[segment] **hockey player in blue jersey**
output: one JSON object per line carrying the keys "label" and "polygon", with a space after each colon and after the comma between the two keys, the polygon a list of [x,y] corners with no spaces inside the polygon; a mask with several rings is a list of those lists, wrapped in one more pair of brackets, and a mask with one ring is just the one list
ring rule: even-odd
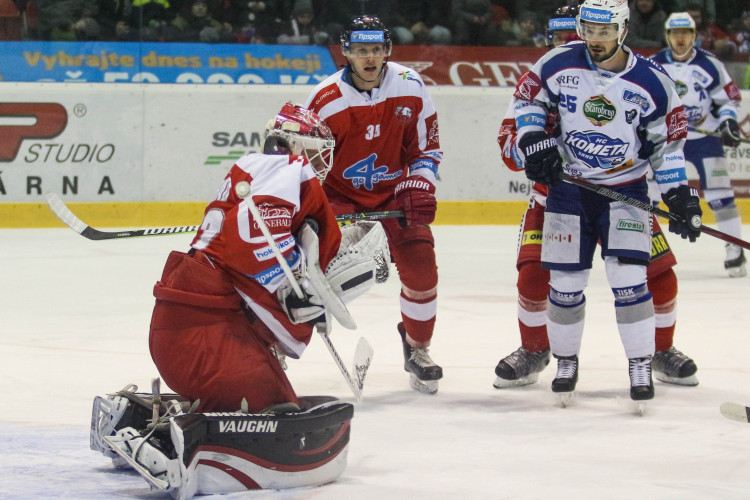
{"label": "hockey player in blue jersey", "polygon": [[[696,23],[688,12],[674,12],[665,21],[665,31],[668,47],[653,57],[674,80],[687,115],[689,126],[705,130],[720,132],[721,137],[709,136],[689,129],[684,149],[686,161],[696,168],[705,200],[715,214],[719,230],[737,238],[741,237],[741,219],[736,205],[723,146],[735,148],[740,144],[740,130],[736,119],[740,108],[741,93],[731,79],[723,63],[710,53],[695,46],[696,36]],[[727,242],[724,266],[730,277],[741,277],[746,275],[744,250]]]}
{"label": "hockey player in blue jersey", "polygon": [[[654,303],[645,281],[651,246],[651,219],[648,213],[558,180],[560,171],[602,185],[633,198],[648,202],[646,175],[652,169],[670,212],[680,215],[684,222],[671,221],[669,230],[693,241],[699,236],[701,211],[697,191],[687,186],[683,145],[687,130],[687,120],[673,81],[660,67],[623,46],[629,15],[627,0],[585,0],[575,23],[582,42],[572,42],[548,52],[519,81],[513,98],[519,148],[528,179],[550,185],[543,230],[542,263],[551,272],[546,321],[551,349],[559,367],[551,389],[561,394],[564,405],[576,387],[585,309],[585,292],[598,239],[601,243],[607,277],[614,295],[617,325],[627,358],[633,401],[653,399],[651,360],[654,353]],[[559,114],[559,132],[553,136],[544,131],[549,113]]]}

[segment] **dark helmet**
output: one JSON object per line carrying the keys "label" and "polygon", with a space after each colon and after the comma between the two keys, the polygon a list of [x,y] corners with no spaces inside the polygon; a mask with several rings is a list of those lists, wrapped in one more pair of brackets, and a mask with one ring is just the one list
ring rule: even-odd
{"label": "dark helmet", "polygon": [[350,51],[351,43],[383,43],[386,56],[390,55],[392,47],[392,42],[390,32],[379,18],[373,15],[363,15],[353,18],[352,20],[340,37],[342,53],[345,55]]}
{"label": "dark helmet", "polygon": [[579,5],[566,5],[556,9],[554,15],[549,19],[547,28],[545,32],[546,38],[546,43],[547,47],[553,47],[553,31],[576,31],[576,18],[579,13]]}

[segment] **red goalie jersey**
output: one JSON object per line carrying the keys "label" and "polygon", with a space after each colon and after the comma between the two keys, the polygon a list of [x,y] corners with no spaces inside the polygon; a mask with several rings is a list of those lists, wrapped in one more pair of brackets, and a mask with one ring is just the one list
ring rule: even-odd
{"label": "red goalie jersey", "polygon": [[295,247],[294,235],[306,218],[312,218],[319,223],[320,261],[323,269],[337,252],[340,241],[340,231],[318,180],[304,156],[251,154],[242,158],[232,168],[219,189],[215,200],[208,205],[202,225],[191,246],[205,253],[215,265],[229,274],[235,288],[255,315],[271,330],[285,354],[298,358],[311,338],[312,326],[305,324],[292,325],[279,304],[275,292],[286,278],[277,260],[249,210],[247,203],[236,195],[234,188],[238,182],[245,181],[250,183],[253,198],[265,223],[293,270],[300,265],[300,256]]}

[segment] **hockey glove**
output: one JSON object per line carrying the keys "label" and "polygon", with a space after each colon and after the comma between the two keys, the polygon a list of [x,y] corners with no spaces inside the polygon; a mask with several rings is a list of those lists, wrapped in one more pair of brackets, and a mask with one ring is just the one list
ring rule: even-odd
{"label": "hockey glove", "polygon": [[682,185],[671,189],[665,194],[661,196],[668,207],[670,213],[677,215],[683,219],[679,221],[669,220],[669,231],[679,235],[684,239],[688,238],[693,243],[700,235],[702,211],[699,203],[699,199],[697,190],[686,185]]}
{"label": "hockey glove", "polygon": [[722,145],[729,147],[734,148],[739,146],[741,137],[739,125],[736,120],[729,118],[721,123],[720,128]]}
{"label": "hockey glove", "polygon": [[295,324],[306,323],[314,324],[324,319],[322,317],[325,312],[325,308],[320,298],[310,291],[307,285],[307,280],[303,280],[300,284],[300,288],[303,290],[305,297],[301,299],[296,294],[290,285],[283,286],[277,291],[277,296],[282,308],[291,322]]}
{"label": "hockey glove", "polygon": [[397,202],[404,212],[407,226],[428,225],[434,221],[437,207],[435,195],[435,186],[422,176],[415,175],[408,177],[396,186],[394,193]]}
{"label": "hockey glove", "polygon": [[559,181],[559,175],[562,170],[562,158],[558,150],[556,140],[544,132],[538,131],[525,134],[519,141],[519,146],[525,156],[524,162],[526,175],[529,180],[543,184],[550,185],[554,184]]}

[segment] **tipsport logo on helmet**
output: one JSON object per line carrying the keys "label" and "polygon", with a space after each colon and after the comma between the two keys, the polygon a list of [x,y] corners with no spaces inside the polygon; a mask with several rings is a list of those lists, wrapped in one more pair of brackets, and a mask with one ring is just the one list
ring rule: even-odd
{"label": "tipsport logo on helmet", "polygon": [[667,29],[674,29],[685,28],[694,29],[689,19],[681,18],[675,18],[668,21]]}
{"label": "tipsport logo on helmet", "polygon": [[351,43],[385,43],[385,37],[383,31],[353,31],[351,35]]}
{"label": "tipsport logo on helmet", "polygon": [[550,31],[565,30],[576,30],[576,22],[575,18],[554,18],[549,20],[548,24],[548,28]]}
{"label": "tipsport logo on helmet", "polygon": [[601,23],[612,23],[612,13],[607,10],[602,10],[583,7],[580,12],[580,19],[586,21],[596,22]]}

